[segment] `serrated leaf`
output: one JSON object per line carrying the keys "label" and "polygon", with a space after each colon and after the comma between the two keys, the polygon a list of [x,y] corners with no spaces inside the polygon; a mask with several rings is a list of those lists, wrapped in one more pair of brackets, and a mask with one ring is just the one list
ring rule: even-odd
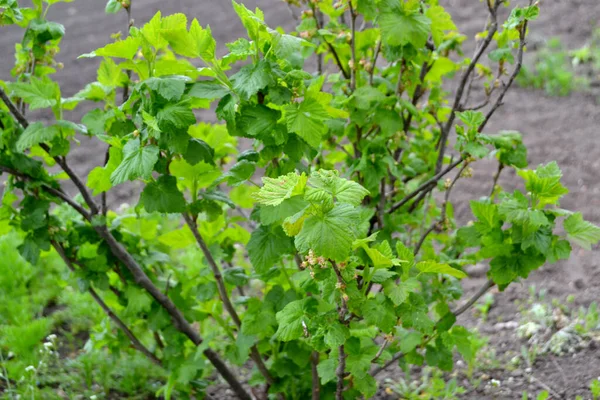
{"label": "serrated leaf", "polygon": [[90,53],[79,56],[79,58],[86,58],[99,56],[108,57],[114,57],[127,59],[132,60],[139,48],[141,43],[140,38],[129,36],[126,39],[118,41],[114,43],[109,44]]}
{"label": "serrated leaf", "polygon": [[198,139],[191,138],[189,142],[186,153],[183,155],[185,160],[192,166],[197,164],[200,162],[204,162],[208,164],[214,165],[214,149],[208,145],[205,141]]}
{"label": "serrated leaf", "polygon": [[347,204],[339,204],[326,212],[310,216],[305,219],[300,232],[295,238],[295,243],[296,247],[300,253],[306,253],[312,249],[316,255],[337,261],[345,261],[350,254],[353,242],[356,238],[355,232],[358,214],[355,208]]}
{"label": "serrated leaf", "polygon": [[582,247],[590,251],[592,245],[594,245],[600,241],[600,227],[584,220],[581,213],[574,213],[564,220],[564,227],[568,235],[568,238]]}
{"label": "serrated leaf", "polygon": [[243,99],[248,99],[259,91],[265,88],[269,85],[273,83],[273,74],[269,63],[265,60],[262,60],[256,64],[251,64],[244,67],[231,78],[233,82],[233,88]]}
{"label": "serrated leaf", "polygon": [[186,202],[184,197],[177,187],[177,181],[175,177],[167,175],[163,175],[158,178],[157,181],[147,184],[142,193],[140,199],[147,212],[174,213],[181,213],[185,211],[186,207]]}
{"label": "serrated leaf", "polygon": [[173,129],[187,130],[192,125],[196,124],[196,118],[190,106],[189,102],[184,100],[178,103],[174,103],[168,104],[158,111],[156,116],[160,129],[164,131],[175,130]]}
{"label": "serrated leaf", "polygon": [[188,95],[194,98],[212,100],[221,98],[230,93],[230,90],[217,81],[213,80],[214,81],[203,81],[194,83],[191,87]]}
{"label": "serrated leaf", "polygon": [[290,254],[294,251],[294,247],[291,238],[285,235],[281,227],[276,227],[272,228],[268,226],[261,226],[252,232],[251,236],[246,248],[248,252],[250,260],[255,269],[259,273],[265,273],[271,268],[281,261],[282,257],[286,254]]}
{"label": "serrated leaf", "polygon": [[29,148],[44,142],[49,142],[56,137],[60,135],[60,130],[58,126],[54,125],[46,127],[40,122],[36,122],[31,124],[22,132],[17,141],[16,146],[17,150],[22,152]]}
{"label": "serrated leaf", "polygon": [[186,84],[190,79],[185,76],[174,76],[172,77],[153,77],[143,81],[144,85],[161,96],[168,101],[179,101],[184,93]]}
{"label": "serrated leaf", "polygon": [[441,6],[432,6],[426,10],[425,14],[431,21],[431,34],[435,45],[438,46],[442,43],[445,35],[445,31],[455,31],[457,28],[452,19],[451,15]]}
{"label": "serrated leaf", "polygon": [[391,46],[404,46],[411,43],[417,49],[424,47],[430,33],[431,21],[428,17],[418,12],[405,11],[399,3],[394,2],[391,6],[382,7],[382,9],[378,20],[384,43]]}
{"label": "serrated leaf", "polygon": [[389,280],[384,283],[384,292],[387,297],[397,306],[405,302],[408,298],[411,292],[416,292],[420,288],[420,284],[418,280],[414,278],[410,278],[402,281],[397,284],[394,280]]}
{"label": "serrated leaf", "polygon": [[324,122],[329,119],[329,115],[325,108],[317,101],[311,98],[309,98],[300,103],[288,105],[284,108],[285,112],[285,118],[287,125],[288,131],[295,133],[308,143],[311,147],[316,148],[320,146],[322,137],[327,129]]}
{"label": "serrated leaf", "polygon": [[339,172],[336,170],[325,170],[321,169],[313,172],[308,180],[308,186],[306,190],[305,199],[309,201],[320,202],[325,201],[330,202],[334,200],[338,202],[356,206],[360,205],[364,197],[369,194],[369,191],[356,182],[339,177]]}
{"label": "serrated leaf", "polygon": [[275,337],[283,342],[297,339],[303,336],[305,328],[310,319],[310,315],[314,312],[318,303],[317,300],[312,297],[307,297],[307,298],[290,302],[280,311],[275,315],[278,323],[278,328]]}
{"label": "serrated leaf", "polygon": [[129,180],[133,180],[139,178],[148,179],[153,171],[154,166],[158,160],[159,151],[158,147],[151,145],[142,147],[139,139],[132,139],[123,147],[123,159],[119,165],[111,175],[110,180],[113,185],[117,185]]}
{"label": "serrated leaf", "polygon": [[46,77],[41,78],[31,77],[29,83],[22,82],[10,83],[8,86],[12,93],[12,95],[20,98],[29,105],[31,110],[54,107],[60,102],[60,90],[58,84]]}
{"label": "serrated leaf", "polygon": [[301,194],[304,190],[306,184],[307,178],[305,174],[299,175],[295,172],[292,172],[277,178],[262,177],[263,185],[259,191],[253,194],[253,198],[260,204],[268,206],[276,206],[281,204],[284,200],[296,195]]}
{"label": "serrated leaf", "polygon": [[416,268],[422,273],[439,273],[449,275],[461,279],[467,276],[464,272],[451,267],[447,264],[440,263],[433,261],[422,261],[416,264]]}

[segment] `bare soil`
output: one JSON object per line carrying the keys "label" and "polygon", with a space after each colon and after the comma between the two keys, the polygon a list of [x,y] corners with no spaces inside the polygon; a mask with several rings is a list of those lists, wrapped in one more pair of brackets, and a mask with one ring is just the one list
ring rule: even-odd
{"label": "bare soil", "polygon": [[[485,131],[492,133],[502,130],[516,130],[523,133],[532,166],[556,159],[564,172],[566,186],[571,190],[562,203],[563,208],[581,211],[588,220],[600,225],[600,111],[597,96],[587,93],[575,93],[568,97],[549,97],[541,91],[526,90],[516,87],[506,97],[504,106],[499,109]],[[491,344],[500,355],[519,350],[521,344],[512,330],[496,329],[497,321],[514,321],[518,318],[515,300],[527,299],[529,285],[547,289],[549,296],[563,300],[569,295],[575,295],[575,305],[588,305],[594,301],[600,301],[600,264],[597,260],[599,252],[597,248],[590,252],[574,249],[570,260],[543,267],[522,284],[515,284],[499,295],[486,323],[482,324],[469,312],[459,318],[459,323],[471,326],[479,325],[481,331],[491,335]],[[72,3],[61,3],[54,6],[49,16],[65,25],[66,34],[59,59],[66,67],[55,75],[66,97],[74,94],[95,78],[98,60],[76,58],[109,42],[111,33],[126,30],[127,22],[124,12],[116,16],[104,14],[105,0],[78,0]],[[501,382],[501,387],[490,391],[474,390],[463,396],[470,399],[520,399],[523,389],[536,394],[546,385],[566,399],[574,399],[578,394],[589,400],[591,396],[586,389],[592,379],[600,376],[600,348],[592,346],[573,355],[557,358],[543,356],[534,364],[531,374],[536,377],[533,383],[504,369],[487,372],[488,376]],[[600,2],[596,0],[541,0],[542,16],[531,27],[533,43],[558,36],[569,49],[580,47],[591,37],[591,33],[600,23]],[[246,34],[227,0],[133,0],[133,16],[137,25],[145,23],[159,10],[165,14],[180,12],[199,19],[202,25],[210,24],[222,53],[226,43]],[[491,177],[497,166],[482,161],[473,178],[465,182],[455,192],[456,200],[465,200],[457,205],[456,214],[463,222],[471,217],[467,200],[487,195],[491,186]],[[440,4],[448,7],[461,31],[471,37],[482,28],[482,22],[486,12],[484,4],[476,0],[440,0]],[[94,139],[84,139],[70,157],[70,162],[82,174],[103,163],[105,146]],[[244,0],[248,7],[261,7],[270,26],[294,27],[294,22],[286,5],[278,0]],[[8,79],[13,60],[13,44],[20,40],[18,30],[2,28],[0,39],[0,79]],[[113,207],[124,201],[137,202],[136,187],[121,186],[111,200]],[[473,293],[485,280],[484,274],[470,278],[465,286],[468,293]],[[499,183],[508,187],[514,185],[514,173],[505,173]],[[82,117],[84,109],[70,115],[75,121]],[[392,379],[401,372],[391,371],[387,376]],[[213,120],[211,115],[204,113],[200,117]]]}

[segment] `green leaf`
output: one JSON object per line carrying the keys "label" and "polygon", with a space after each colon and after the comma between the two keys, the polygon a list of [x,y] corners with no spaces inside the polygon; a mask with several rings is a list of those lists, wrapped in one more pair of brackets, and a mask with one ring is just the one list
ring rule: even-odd
{"label": "green leaf", "polygon": [[142,81],[144,85],[161,96],[168,101],[179,101],[184,93],[186,84],[190,79],[185,76],[174,76],[172,77],[155,77]]}
{"label": "green leaf", "polygon": [[21,82],[11,83],[7,85],[11,91],[11,95],[21,98],[29,105],[31,110],[53,107],[57,106],[60,101],[60,90],[58,84],[46,77],[41,78],[41,79],[32,76],[29,83]]}
{"label": "green leaf", "polygon": [[122,153],[120,149],[114,147],[110,147],[109,152],[109,159],[107,165],[104,167],[95,167],[88,176],[87,183],[88,187],[93,190],[93,195],[95,196],[111,189],[112,187],[110,176],[122,161]]}
{"label": "green leaf", "polygon": [[439,273],[449,275],[461,279],[467,276],[464,272],[453,268],[446,264],[439,263],[434,261],[422,261],[416,264],[416,268],[422,273]]}
{"label": "green leaf", "polygon": [[568,189],[561,184],[562,173],[556,162],[552,162],[539,167],[535,170],[521,170],[517,172],[525,181],[525,188],[532,194],[532,198],[538,201],[539,208],[548,204],[557,204],[558,200],[564,195],[568,193]]}
{"label": "green leaf", "polygon": [[441,6],[432,6],[426,10],[425,14],[431,21],[431,34],[435,45],[438,46],[442,43],[445,35],[445,31],[455,31],[457,28],[452,19],[450,14]]}
{"label": "green leaf", "polygon": [[477,129],[485,121],[485,117],[483,113],[478,111],[474,111],[468,110],[469,111],[459,112],[455,115],[466,125],[470,128]]}
{"label": "green leaf", "polygon": [[297,339],[302,337],[310,319],[310,315],[314,313],[318,304],[317,300],[312,297],[307,297],[307,298],[290,302],[280,311],[276,314],[276,318],[279,325],[274,337],[284,342]]}
{"label": "green leaf", "polygon": [[600,241],[600,227],[584,220],[582,214],[578,212],[571,215],[564,222],[564,227],[568,235],[567,237],[574,242],[585,249],[590,250],[592,245],[594,245]]}
{"label": "green leaf", "polygon": [[250,239],[246,247],[251,262],[257,272],[261,274],[265,273],[270,269],[280,262],[284,255],[293,253],[294,247],[291,238],[285,235],[282,228],[278,226],[273,228],[262,225],[252,232]]}
{"label": "green leaf", "polygon": [[192,166],[198,164],[199,162],[203,162],[214,165],[214,149],[202,140],[198,139],[190,139],[187,149],[186,153],[183,155],[185,160]]}
{"label": "green leaf", "polygon": [[40,122],[36,122],[29,125],[18,138],[16,145],[17,150],[22,152],[38,144],[52,141],[56,137],[60,135],[60,131],[59,127],[55,125],[47,127]]}
{"label": "green leaf", "polygon": [[133,180],[139,178],[147,179],[151,176],[154,166],[158,160],[159,155],[159,151],[158,147],[151,145],[142,147],[139,139],[132,139],[123,147],[123,160],[111,175],[110,180],[113,185],[117,185],[129,180]]}
{"label": "green leaf", "polygon": [[122,7],[120,1],[116,0],[108,0],[108,1],[105,8],[105,13],[110,14],[114,14],[118,12]]}
{"label": "green leaf", "polygon": [[287,125],[288,131],[295,133],[307,142],[312,148],[317,148],[320,146],[322,137],[327,129],[324,122],[330,118],[325,108],[317,101],[311,98],[309,98],[300,103],[288,105],[284,108],[285,112],[285,118]]}
{"label": "green leaf", "polygon": [[254,173],[256,168],[256,164],[251,162],[247,160],[241,160],[232,166],[217,182],[227,181],[228,185],[232,186],[236,186],[244,182],[252,177]]}
{"label": "green leaf", "polygon": [[184,100],[178,103],[167,104],[165,107],[158,111],[157,117],[158,124],[161,130],[166,131],[177,129],[187,130],[192,125],[196,124],[196,118],[190,106],[189,102]]}
{"label": "green leaf", "polygon": [[310,216],[305,220],[301,230],[295,239],[295,243],[296,247],[300,253],[306,253],[312,249],[316,255],[337,261],[345,261],[351,253],[352,243],[356,238],[355,232],[358,216],[357,210],[353,207],[347,204],[340,204],[325,212]]}
{"label": "green leaf", "polygon": [[360,205],[364,197],[369,194],[369,191],[356,182],[339,177],[339,172],[336,170],[325,170],[321,169],[313,172],[308,180],[308,186],[306,190],[305,199],[308,201],[321,202],[325,201],[331,203],[334,199],[338,202],[356,206]]}
{"label": "green leaf", "polygon": [[[309,204],[300,196],[294,196],[284,200],[279,205],[273,206],[264,206],[260,207],[260,220],[262,224],[267,225],[283,221],[292,216],[303,211]],[[290,236],[296,236],[290,234],[286,232]],[[286,228],[284,225],[284,231]]]}
{"label": "green leaf", "polygon": [[270,135],[277,125],[277,121],[281,118],[281,112],[260,104],[244,107],[241,112],[240,116],[236,120],[236,124],[238,128],[236,132],[239,132],[239,135],[247,137],[255,137],[259,135]]}
{"label": "green leaf", "polygon": [[214,80],[210,81],[203,81],[194,83],[191,87],[188,95],[194,98],[204,99],[211,100],[221,98],[230,93],[230,90],[217,81]]}
{"label": "green leaf", "polygon": [[378,21],[382,34],[382,38],[385,44],[392,46],[404,46],[411,43],[417,49],[424,47],[431,30],[431,20],[426,16],[418,12],[408,12],[403,9],[399,2],[392,2],[391,7],[389,4],[382,8]]}
{"label": "green leaf", "polygon": [[348,328],[340,323],[339,321],[335,321],[327,326],[327,330],[324,337],[324,341],[327,346],[331,349],[337,348],[345,343],[346,338],[349,334]]}
{"label": "green leaf", "polygon": [[334,381],[336,377],[336,371],[338,364],[337,359],[331,353],[329,359],[321,360],[317,366],[317,371],[320,378],[321,385],[325,385],[329,382]]}
{"label": "green leaf", "polygon": [[244,67],[231,78],[233,82],[233,89],[243,98],[247,100],[248,99],[269,85],[273,83],[273,74],[269,63],[265,60],[261,60],[256,64],[251,64]]}
{"label": "green leaf", "polygon": [[175,177],[167,175],[164,175],[159,177],[157,181],[147,184],[142,193],[140,200],[147,212],[173,213],[181,213],[185,211],[186,203],[184,196],[177,188],[177,181]]}
{"label": "green leaf", "polygon": [[410,278],[402,282],[401,280],[397,285],[393,279],[389,280],[384,283],[384,292],[387,297],[397,306],[405,302],[408,298],[411,292],[416,292],[420,287],[419,281],[415,278]]}
{"label": "green leaf", "polygon": [[109,44],[90,53],[81,55],[80,58],[86,58],[99,56],[108,57],[113,57],[122,58],[130,60],[134,57],[140,47],[141,41],[139,37],[128,36],[126,39],[118,41],[114,43]]}
{"label": "green leaf", "polygon": [[276,178],[263,177],[262,179],[263,185],[258,192],[254,193],[253,197],[260,204],[271,206],[276,206],[281,204],[286,199],[288,199],[295,195],[303,193],[306,184],[307,178],[305,174],[299,175],[295,172],[292,172],[274,179]]}

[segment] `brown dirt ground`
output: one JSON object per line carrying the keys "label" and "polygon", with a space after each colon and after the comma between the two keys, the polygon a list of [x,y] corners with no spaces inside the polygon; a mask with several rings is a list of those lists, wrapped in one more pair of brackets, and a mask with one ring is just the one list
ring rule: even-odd
{"label": "brown dirt ground", "polygon": [[[514,88],[506,98],[505,105],[496,114],[485,131],[492,133],[501,130],[517,130],[523,133],[528,148],[531,166],[556,159],[563,170],[566,186],[571,190],[562,203],[563,208],[582,211],[586,219],[600,225],[600,140],[597,128],[600,124],[600,109],[595,96],[581,92],[561,98],[547,96],[544,92]],[[549,296],[564,300],[567,295],[575,294],[575,305],[587,305],[600,299],[600,265],[595,258],[599,255],[597,247],[592,253],[575,249],[570,260],[545,267],[536,272],[524,284],[515,284],[499,295],[486,323],[479,327],[484,332],[493,333],[491,342],[499,354],[519,349],[520,345],[513,332],[493,330],[493,324],[498,321],[513,321],[518,317],[514,300],[527,298],[529,285],[547,289]],[[65,96],[71,96],[94,78],[98,60],[82,59],[78,61],[77,56],[108,43],[110,34],[124,30],[127,23],[124,12],[115,17],[104,15],[104,0],[78,0],[72,3],[54,5],[50,17],[66,25],[66,34],[59,59],[66,67],[56,75]],[[578,48],[589,39],[600,18],[600,2],[596,0],[542,0],[542,12],[539,20],[531,25],[532,42],[556,36],[569,48]],[[222,52],[225,43],[245,34],[227,0],[134,0],[133,14],[137,25],[147,22],[159,9],[165,14],[180,12],[199,19],[202,25],[210,24]],[[568,399],[574,399],[577,394],[590,398],[585,390],[591,379],[600,376],[600,349],[591,347],[572,356],[562,357],[554,361],[549,357],[542,357],[535,363],[532,374]],[[457,205],[456,214],[463,221],[470,218],[467,200],[488,194],[495,165],[481,161],[481,168],[476,168],[475,176],[456,191],[456,200],[466,200]],[[478,0],[440,0],[440,4],[448,7],[461,31],[471,36],[480,29],[486,7]],[[542,389],[519,378],[506,385],[510,373],[499,368],[487,374],[503,383],[503,388],[490,392],[473,391],[463,397],[471,399],[518,399],[523,389],[535,394]],[[81,174],[85,174],[104,161],[104,145],[92,139],[84,139],[71,157],[71,162]],[[277,0],[245,0],[246,6],[263,8],[269,25],[291,28],[294,24],[286,5]],[[19,30],[2,28],[0,47],[3,55],[0,59],[0,79],[9,79],[8,73],[13,62],[13,44],[19,41]],[[123,201],[135,201],[136,188],[122,186],[112,200],[114,206]],[[468,293],[474,292],[484,280],[482,276],[469,279],[465,286]],[[466,313],[458,321],[473,327],[478,319]],[[506,173],[499,182],[509,187],[516,176]],[[69,116],[76,120],[84,114],[81,110]],[[386,376],[392,379],[400,373],[392,371]],[[205,112],[201,117],[211,120],[211,116]]]}

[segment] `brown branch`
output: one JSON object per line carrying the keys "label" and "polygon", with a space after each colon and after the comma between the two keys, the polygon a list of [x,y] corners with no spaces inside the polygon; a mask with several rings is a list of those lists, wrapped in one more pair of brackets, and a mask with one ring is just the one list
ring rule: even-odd
{"label": "brown branch", "polygon": [[350,88],[353,93],[356,88],[356,74],[357,70],[356,59],[356,20],[358,16],[354,9],[351,1],[348,3],[350,12],[351,20],[351,63],[350,67],[351,77],[351,81]]}
{"label": "brown branch", "polygon": [[492,197],[494,193],[496,187],[502,171],[503,171],[504,167],[504,164],[500,162],[499,163],[499,164],[496,172],[493,178],[493,182],[492,187],[490,193],[488,197]]}
{"label": "brown branch", "polygon": [[[226,310],[231,317],[237,327],[241,329],[241,321],[230,299],[222,276],[221,271],[207,245],[199,231],[195,218],[184,212],[183,216],[186,223],[191,230],[197,243],[201,249],[213,273],[221,300]],[[276,382],[268,370],[261,357],[257,347],[253,344],[250,354],[257,367],[266,380],[270,386]]]}
{"label": "brown branch", "polygon": [[467,302],[454,311],[451,312],[457,317],[464,313],[466,311],[484,295],[488,291],[496,284],[490,279],[485,282],[485,283]]}
{"label": "brown branch", "polygon": [[375,68],[379,54],[380,54],[382,43],[381,39],[378,39],[373,56],[371,62],[371,70],[367,72],[369,72],[369,85],[373,86]]}
{"label": "brown branch", "polygon": [[[53,158],[74,183],[83,197],[92,214],[98,214],[98,209],[87,189],[81,180],[68,165],[65,158],[54,156]],[[12,102],[0,86],[0,97],[20,124],[26,129],[29,125],[28,121]],[[42,143],[40,146],[50,155],[50,150],[48,146]]]}
{"label": "brown branch", "polygon": [[[345,79],[350,79],[350,74],[344,68],[340,58],[332,44],[323,37],[323,41],[325,42],[328,47]],[[315,19],[318,31],[322,29],[322,25],[320,21],[317,17],[317,11],[314,3],[311,1],[311,8],[313,12],[313,16]]]}
{"label": "brown branch", "polygon": [[445,193],[444,200],[442,207],[442,212],[440,217],[438,221],[434,222],[430,227],[421,237],[416,246],[414,251],[414,255],[418,254],[427,237],[435,230],[442,230],[445,223],[449,201],[450,195],[452,190],[464,171],[469,165],[469,163],[465,162],[448,187]]}
{"label": "brown branch", "polygon": [[[197,346],[204,342],[202,338],[168,296],[162,293],[160,289],[154,284],[128,251],[118,242],[105,225],[94,227],[97,232],[106,242],[114,256],[120,260],[132,274],[134,281],[148,292],[170,315],[175,327],[192,341]],[[214,350],[207,348],[202,352],[209,360],[221,375],[228,383],[237,396],[244,400],[249,400],[252,398],[243,387],[237,378],[223,362]]]}
{"label": "brown branch", "polygon": [[319,361],[319,354],[316,350],[311,353],[311,366],[312,388],[312,400],[320,400],[320,381],[317,368]]}
{"label": "brown branch", "polygon": [[[343,344],[338,347],[339,352],[338,357],[338,365],[336,369],[337,382],[336,387],[336,394],[335,396],[336,400],[343,400],[344,385],[345,371],[346,357]],[[342,324],[346,324],[346,317],[348,310],[347,302],[344,291],[346,285],[337,264],[332,259],[331,264],[337,278],[339,288],[341,292],[341,305],[338,309],[339,319]]]}
{"label": "brown branch", "polygon": [[461,77],[450,115],[448,120],[440,136],[438,158],[436,164],[436,173],[441,170],[445,153],[446,142],[455,119],[457,110],[460,108],[464,91],[470,76],[479,60],[492,41],[494,35],[498,30],[497,13],[498,7],[504,2],[500,0],[497,0],[492,7],[488,0],[488,7],[491,19],[491,24],[488,30],[488,34],[481,45],[478,48],[473,58],[469,64],[466,70]]}
{"label": "brown branch", "polygon": [[445,169],[441,171],[425,182],[412,192],[406,196],[401,200],[393,205],[392,206],[389,211],[391,213],[396,211],[422,192],[431,190],[440,179],[450,172],[464,160],[461,158],[456,161],[452,163]]}
{"label": "brown branch", "polygon": [[[155,364],[162,367],[162,363],[149,349],[145,347],[135,335],[117,315],[107,305],[93,288],[91,286],[87,289],[89,293],[114,323],[121,329],[131,342],[132,346],[143,354]],[[53,240],[52,241],[52,245],[63,261],[72,272],[77,272],[72,261],[66,254],[64,248],[60,244]]]}
{"label": "brown branch", "polygon": [[508,90],[512,85],[514,81],[519,73],[522,67],[524,48],[526,44],[526,34],[528,22],[526,19],[523,24],[519,33],[520,36],[518,53],[517,58],[517,62],[510,76],[508,82],[504,86],[492,108],[487,112],[484,122],[480,126],[478,130],[481,133],[487,124],[495,112],[502,104],[504,98]]}
{"label": "brown branch", "polygon": [[[74,200],[64,193],[61,189],[57,189],[50,186],[45,183],[42,183],[42,190],[54,196],[59,198],[73,208],[79,213],[87,220],[91,220],[91,217],[88,211],[86,210]],[[0,172],[4,172],[14,176],[20,179],[30,181],[36,181],[33,177],[8,167],[0,165]]]}

